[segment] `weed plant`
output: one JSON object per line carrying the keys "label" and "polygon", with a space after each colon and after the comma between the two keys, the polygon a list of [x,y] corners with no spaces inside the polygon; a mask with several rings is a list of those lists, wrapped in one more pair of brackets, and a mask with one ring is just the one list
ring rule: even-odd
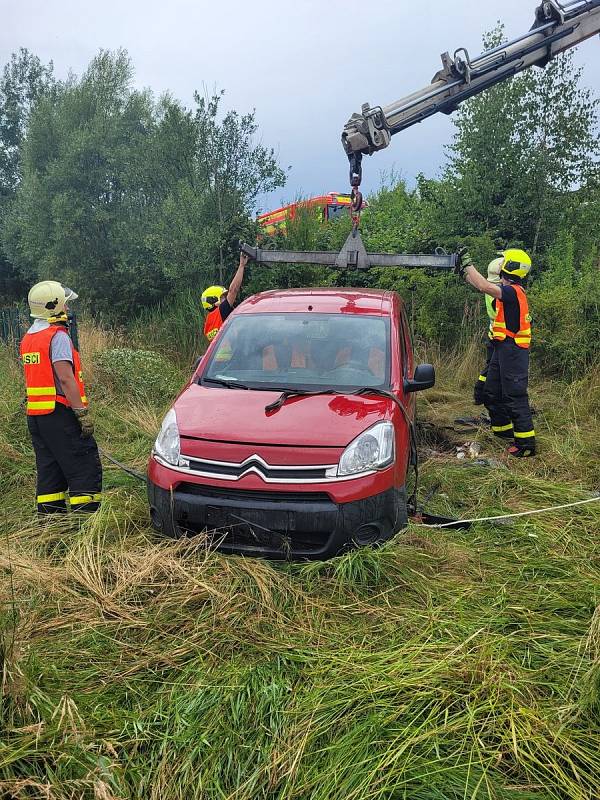
{"label": "weed plant", "polygon": [[[431,529],[413,524],[380,550],[363,549],[325,563],[285,564],[225,556],[207,550],[203,539],[160,541],[149,528],[144,485],[105,463],[105,500],[99,513],[82,521],[72,517],[39,522],[34,513],[34,464],[21,404],[22,383],[12,350],[0,351],[0,486],[2,534],[0,540],[0,798],[131,800],[309,800],[595,800],[600,784],[600,564],[599,557],[600,503],[500,524],[481,523],[467,531]],[[536,382],[533,393],[541,455],[533,461],[507,463],[489,433],[478,434],[486,455],[499,460],[494,468],[473,467],[432,443],[424,454],[422,496],[439,483],[429,507],[445,514],[474,516],[525,510],[584,498],[599,490],[598,426],[600,370],[571,385]],[[169,398],[124,393],[106,370],[88,374],[99,443],[116,457],[142,470]],[[469,399],[480,356],[475,347],[457,357],[440,359],[437,388],[420,398],[420,417],[442,431],[458,413],[470,412]],[[120,345],[109,334],[85,331],[81,348],[99,351]],[[446,429],[447,443],[458,437]]]}

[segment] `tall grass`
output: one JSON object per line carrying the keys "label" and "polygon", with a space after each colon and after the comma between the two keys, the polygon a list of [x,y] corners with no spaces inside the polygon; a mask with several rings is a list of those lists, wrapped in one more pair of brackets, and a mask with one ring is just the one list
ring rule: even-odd
{"label": "tall grass", "polygon": [[[600,783],[600,596],[599,506],[593,505],[500,525],[481,524],[468,531],[431,530],[414,525],[382,549],[356,551],[327,563],[275,565],[259,560],[225,557],[206,550],[202,538],[175,542],[157,540],[148,526],[144,485],[108,466],[105,473],[106,499],[99,513],[81,522],[73,517],[40,524],[33,513],[34,469],[20,402],[20,375],[11,352],[0,350],[0,483],[2,523],[0,542],[0,798],[185,800],[266,799],[423,800],[594,800]],[[441,484],[430,505],[449,514],[476,514],[538,507],[581,497],[598,487],[598,373],[576,386],[545,383],[533,387],[542,447],[539,459],[485,469],[462,464],[446,453],[431,458],[422,465],[424,489]],[[92,375],[90,391],[101,443],[132,464],[143,465],[163,407],[127,397]],[[469,410],[464,398],[478,359],[473,351],[438,363],[438,387],[421,401],[421,418],[448,427],[454,415]],[[501,449],[483,432],[484,453],[502,461]],[[101,335],[86,333],[84,340],[102,346]]]}
{"label": "tall grass", "polygon": [[156,307],[142,310],[128,326],[128,338],[130,345],[145,350],[152,349],[175,360],[179,366],[190,368],[206,348],[206,341],[203,335],[204,315],[200,300],[203,287],[199,287],[197,293],[190,292],[182,292],[164,301]]}

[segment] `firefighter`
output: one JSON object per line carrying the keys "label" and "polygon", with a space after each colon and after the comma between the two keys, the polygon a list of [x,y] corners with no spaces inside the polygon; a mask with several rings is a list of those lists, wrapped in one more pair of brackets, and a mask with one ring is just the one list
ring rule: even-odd
{"label": "firefighter", "polygon": [[[485,385],[489,366],[492,356],[494,348],[492,327],[496,311],[495,298],[485,293],[485,301],[487,313],[490,320],[488,328],[486,331],[486,362],[484,367],[479,374],[478,379],[474,387],[473,399],[475,405],[485,405]],[[499,258],[494,259],[488,266],[487,274],[487,278],[490,283],[496,284],[500,284],[500,271],[503,260],[502,253]]]}
{"label": "firefighter", "polygon": [[204,291],[201,297],[202,306],[208,312],[205,318],[204,327],[204,334],[210,343],[213,340],[222,325],[233,309],[233,305],[237,299],[243,280],[245,268],[249,259],[245,253],[240,252],[239,265],[228,289],[221,286],[211,286]]}
{"label": "firefighter", "polygon": [[69,494],[69,506],[72,511],[95,512],[101,502],[102,470],[97,446],[93,436],[94,427],[89,415],[88,403],[82,378],[80,357],[68,333],[67,303],[77,298],[78,294],[54,281],[42,281],[31,288],[28,298],[33,323],[21,341],[20,352],[25,374],[27,422],[36,458],[37,478],[37,510],[42,515],[67,512],[66,492]]}
{"label": "firefighter", "polygon": [[531,270],[531,258],[521,249],[510,249],[503,252],[499,284],[492,283],[477,272],[465,248],[458,253],[457,270],[473,287],[494,299],[496,307],[492,324],[493,350],[485,381],[484,402],[489,411],[493,433],[498,437],[512,441],[507,454],[516,457],[529,457],[536,454],[536,438],[528,396],[529,353],[531,341],[531,319],[523,282]]}

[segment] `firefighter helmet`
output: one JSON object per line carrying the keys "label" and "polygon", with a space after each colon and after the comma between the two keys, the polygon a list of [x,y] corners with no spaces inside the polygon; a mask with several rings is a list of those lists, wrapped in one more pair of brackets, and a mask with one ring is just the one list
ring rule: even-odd
{"label": "firefighter helmet", "polygon": [[225,287],[215,285],[209,287],[202,293],[201,300],[203,308],[208,311],[214,310],[219,303],[222,295],[228,291]]}
{"label": "firefighter helmet", "polygon": [[78,296],[74,291],[56,281],[49,280],[36,283],[30,290],[28,296],[28,301],[30,309],[30,316],[35,319],[42,319],[47,320],[58,316],[63,313],[67,302],[76,299]]}
{"label": "firefighter helmet", "polygon": [[500,273],[504,260],[504,256],[500,256],[489,263],[487,273],[487,278],[489,282],[497,284],[500,280]]}
{"label": "firefighter helmet", "polygon": [[526,278],[532,267],[531,257],[524,251],[519,249],[510,249],[503,252],[504,263],[501,269],[501,273],[511,277]]}

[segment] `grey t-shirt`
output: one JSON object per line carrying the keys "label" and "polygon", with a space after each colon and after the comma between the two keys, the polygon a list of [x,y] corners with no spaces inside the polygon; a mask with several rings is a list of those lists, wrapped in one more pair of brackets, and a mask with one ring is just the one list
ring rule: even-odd
{"label": "grey t-shirt", "polygon": [[[54,335],[51,345],[51,360],[53,364],[58,361],[69,361],[73,365],[73,359],[72,344],[69,336],[66,331],[61,329]],[[29,329],[27,333],[37,333],[49,327],[48,321],[37,319]],[[54,368],[53,369],[54,377],[57,394],[63,395],[62,386]]]}

